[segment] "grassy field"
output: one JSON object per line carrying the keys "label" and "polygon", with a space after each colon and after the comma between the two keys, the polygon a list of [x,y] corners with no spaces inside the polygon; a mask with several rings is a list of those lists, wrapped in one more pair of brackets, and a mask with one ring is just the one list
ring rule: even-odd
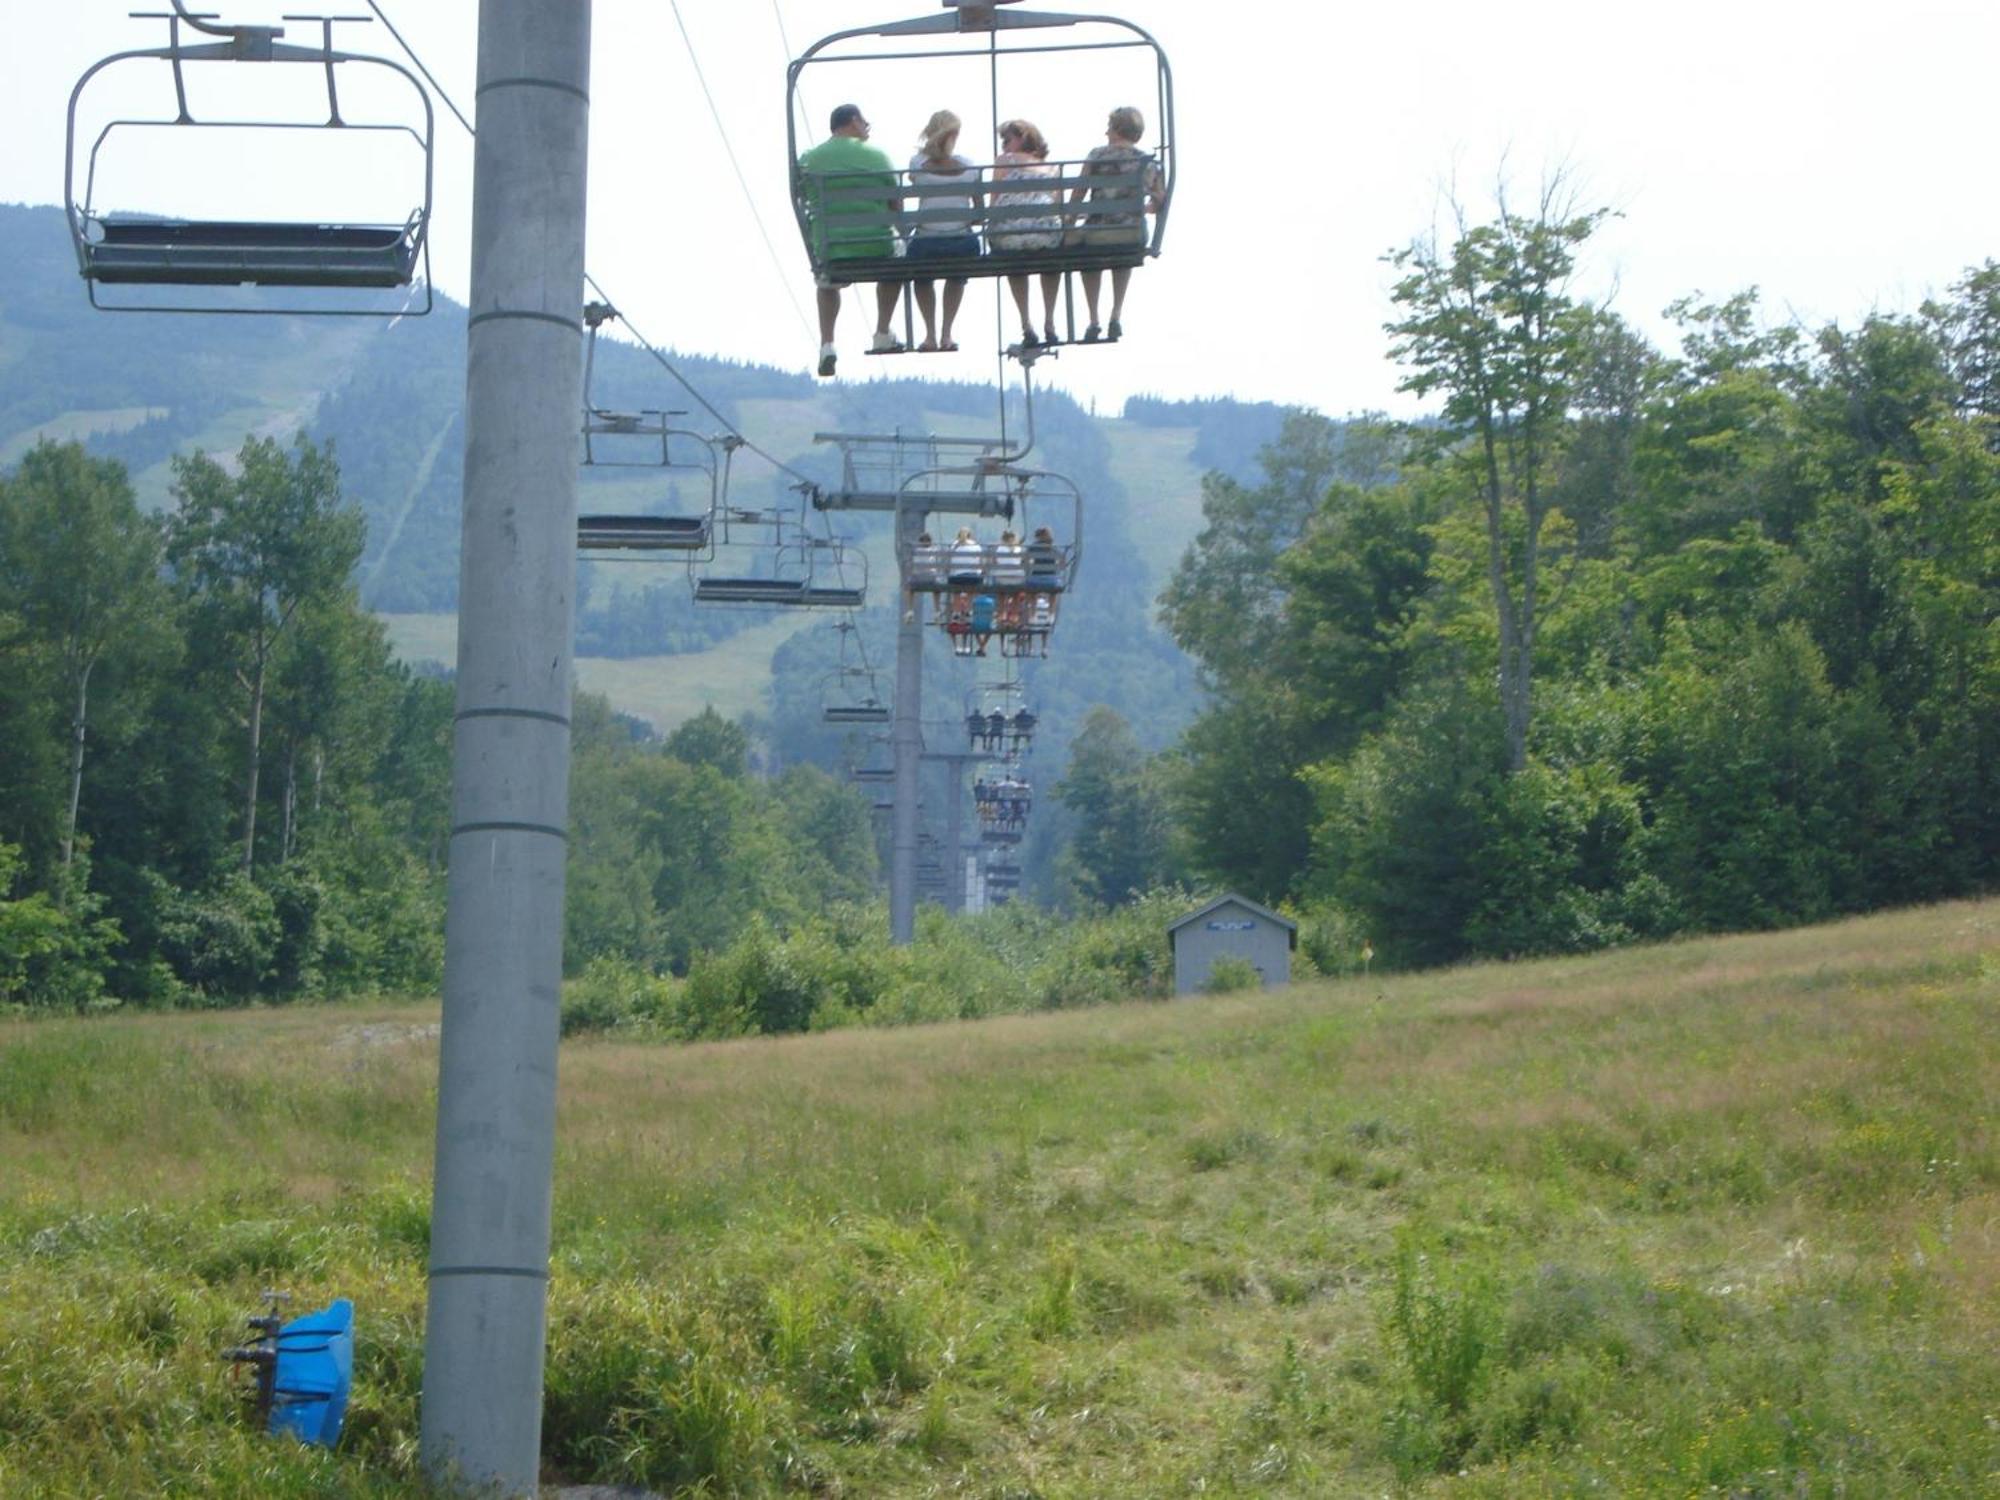
{"label": "grassy field", "polygon": [[[603,694],[618,710],[645,721],[663,735],[711,705],[728,718],[765,710],[771,675],[771,656],[786,639],[814,622],[793,615],[776,618],[731,636],[704,652],[629,658],[578,657],[575,664],[578,683],[584,690]],[[382,614],[393,651],[405,661],[453,664],[456,658],[456,616],[452,614]]]}
{"label": "grassy field", "polygon": [[[1278,994],[678,1048],[593,1039],[564,1047],[545,1446],[551,1479],[633,1482],[664,1492],[1017,1497],[1451,1495],[1965,1496],[2000,1493],[2000,900],[1776,935],[1698,941],[1591,958],[1314,984]],[[0,1025],[0,1495],[402,1496],[422,1493],[414,1477],[435,1008],[386,1005]],[[359,1304],[358,1394],[341,1452],[315,1455],[247,1435],[216,1355],[267,1284]]]}

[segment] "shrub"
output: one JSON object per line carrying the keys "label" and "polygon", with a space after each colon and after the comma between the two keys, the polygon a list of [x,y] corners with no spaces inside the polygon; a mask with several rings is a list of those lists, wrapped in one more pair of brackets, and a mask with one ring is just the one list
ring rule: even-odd
{"label": "shrub", "polygon": [[1203,988],[1206,994],[1223,994],[1261,988],[1263,981],[1262,975],[1250,960],[1239,955],[1228,954],[1218,957],[1214,962]]}
{"label": "shrub", "polygon": [[565,1036],[657,1022],[672,1012],[672,982],[616,957],[605,956],[591,960],[580,977],[563,985],[560,1010],[561,1034]]}
{"label": "shrub", "polygon": [[159,947],[178,978],[200,998],[211,1002],[242,1001],[254,996],[269,974],[281,938],[281,926],[270,895],[240,873],[232,873],[207,891],[192,893],[162,885],[158,914]]}
{"label": "shrub", "polygon": [[120,937],[116,922],[97,916],[103,902],[86,891],[80,862],[68,877],[69,899],[63,902],[42,891],[10,899],[8,895],[21,867],[17,847],[0,842],[0,1010],[16,1007],[42,1011],[77,1011],[117,1004],[105,996],[105,974],[111,950]]}

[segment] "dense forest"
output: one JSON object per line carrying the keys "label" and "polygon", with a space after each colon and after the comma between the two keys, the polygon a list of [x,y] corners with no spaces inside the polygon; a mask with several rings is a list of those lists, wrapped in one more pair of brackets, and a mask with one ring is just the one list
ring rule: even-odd
{"label": "dense forest", "polygon": [[[1122,492],[1105,427],[1065,398],[1037,398],[1038,458],[1092,495],[1086,565],[1050,658],[1028,677],[1047,735],[1028,859],[1032,895],[1057,911],[1166,910],[1179,890],[1234,887],[1302,914],[1308,958],[1340,968],[1366,948],[1398,965],[1593,948],[1675,933],[1787,923],[1990,888],[2000,843],[2000,267],[1986,263],[1917,311],[1815,329],[1765,320],[1755,293],[1677,303],[1678,348],[1664,352],[1571,287],[1601,217],[1547,199],[1398,255],[1389,355],[1430,414],[1414,424],[1225,402],[1132,401],[1124,423],[1196,431],[1203,529],[1160,589],[1134,534],[1150,498]],[[129,417],[83,444],[42,439],[0,483],[0,1006],[66,1009],[431,986],[439,964],[452,685],[397,663],[369,606],[377,597],[448,605],[456,547],[437,493],[457,485],[457,330],[434,318],[387,357],[320,342],[296,357],[350,366],[283,437],[252,433],[225,463],[197,429],[238,402],[216,391],[171,415],[143,385],[0,390],[16,420],[118,407]],[[585,694],[576,708],[568,956],[571,972],[683,973],[722,961],[766,973],[879,944],[877,831],[845,772],[881,751],[821,720],[826,683],[851,641],[804,627],[777,650],[769,711],[736,724],[706,713],[662,739]],[[610,585],[585,578],[578,632],[601,646],[636,629],[650,651],[696,649],[760,616],[689,610],[682,582]],[[914,412],[976,418],[993,399],[975,388],[884,381],[842,393],[851,430],[897,430]],[[925,673],[932,744],[949,747],[970,683],[943,651]],[[717,364],[703,372],[724,405],[797,378]],[[1157,977],[1127,926],[1075,964]],[[854,634],[886,670],[895,608],[880,591]],[[165,505],[142,505],[132,474],[166,458]],[[1023,995],[1097,994],[1066,969]],[[638,398],[638,353],[612,377]],[[810,1024],[810,999],[771,1024]],[[809,474],[827,455],[779,454]]]}
{"label": "dense forest", "polygon": [[1293,413],[1252,484],[1212,473],[1203,499],[1207,526],[1161,597],[1162,617],[1203,669],[1207,706],[1171,752],[1147,758],[1108,730],[1074,771],[1090,887],[1105,895],[1178,877],[1229,885],[1321,913],[1341,944],[1409,964],[1583,949],[1689,931],[1772,926],[1990,888],[2000,856],[2000,264],[1981,265],[1915,312],[1814,329],[1764,322],[1754,293],[1676,304],[1679,350],[1656,351],[1619,317],[1572,294],[1572,275],[1602,217],[1547,200],[1442,242],[1417,242],[1398,255],[1391,341],[1404,386],[1436,407],[1434,422],[1342,430],[1313,413]]}

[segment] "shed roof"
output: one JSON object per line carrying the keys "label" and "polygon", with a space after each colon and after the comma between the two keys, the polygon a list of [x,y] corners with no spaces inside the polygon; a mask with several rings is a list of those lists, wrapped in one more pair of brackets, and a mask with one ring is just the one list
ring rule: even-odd
{"label": "shed roof", "polygon": [[1169,935],[1177,934],[1179,930],[1204,917],[1224,905],[1233,903],[1243,907],[1295,934],[1297,930],[1296,922],[1261,904],[1234,893],[1225,893],[1204,904],[1169,925]]}

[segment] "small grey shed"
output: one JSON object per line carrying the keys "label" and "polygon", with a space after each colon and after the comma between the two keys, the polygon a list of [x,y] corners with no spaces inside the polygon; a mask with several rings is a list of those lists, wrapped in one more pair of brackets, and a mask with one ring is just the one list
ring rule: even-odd
{"label": "small grey shed", "polygon": [[1175,994],[1196,993],[1205,987],[1217,959],[1228,955],[1245,959],[1257,970],[1266,988],[1290,983],[1291,954],[1297,947],[1297,923],[1249,899],[1230,893],[1213,899],[1169,926],[1168,934],[1175,965]]}

